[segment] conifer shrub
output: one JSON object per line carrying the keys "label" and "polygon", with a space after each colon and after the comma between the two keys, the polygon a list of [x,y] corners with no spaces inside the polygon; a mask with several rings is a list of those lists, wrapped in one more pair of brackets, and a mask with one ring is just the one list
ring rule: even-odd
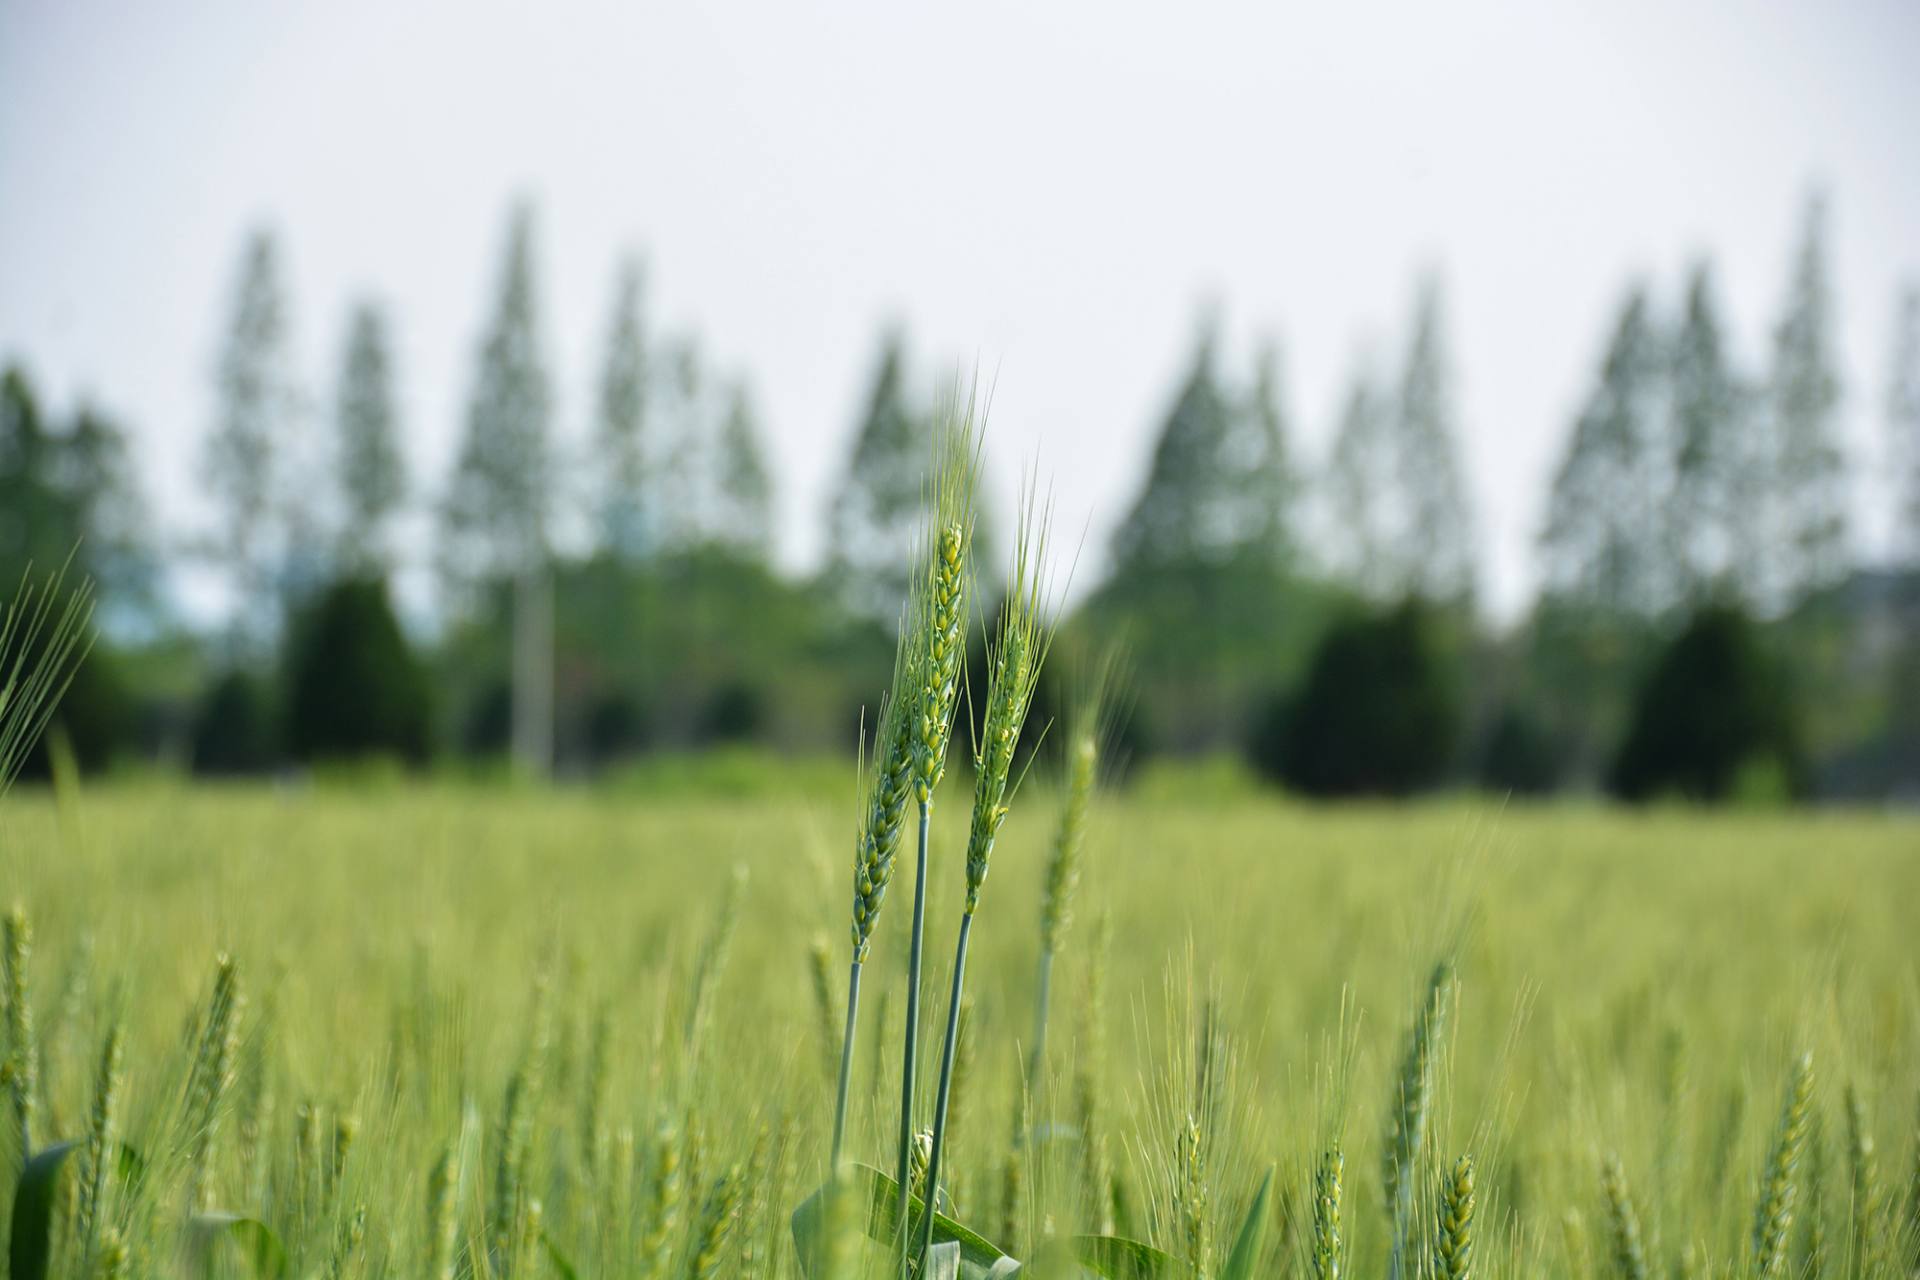
{"label": "conifer shrub", "polygon": [[1614,760],[1609,782],[1616,795],[1638,801],[1669,793],[1707,802],[1728,799],[1743,780],[1764,772],[1796,795],[1804,789],[1804,770],[1797,719],[1782,673],[1767,653],[1752,621],[1734,606],[1714,605],[1701,609],[1658,658],[1636,694],[1627,732]]}
{"label": "conifer shrub", "polygon": [[1495,714],[1480,745],[1476,766],[1477,783],[1490,791],[1526,795],[1542,795],[1552,790],[1560,781],[1568,752],[1538,716],[1520,704],[1508,703]]}
{"label": "conifer shrub", "polygon": [[325,590],[296,634],[288,671],[289,751],[300,762],[386,756],[418,763],[425,761],[430,747],[431,708],[426,672],[402,634],[383,579],[346,577]]}
{"label": "conifer shrub", "polygon": [[204,695],[193,723],[191,764],[196,773],[211,776],[238,776],[265,772],[274,765],[277,753],[275,726],[267,692],[259,678],[237,667],[219,676]]}
{"label": "conifer shrub", "polygon": [[1438,784],[1453,764],[1463,725],[1463,679],[1446,655],[1436,620],[1423,605],[1409,601],[1386,611],[1357,613],[1332,626],[1314,651],[1303,684],[1292,699],[1275,698],[1258,721],[1250,749],[1255,764],[1265,774],[1309,795],[1406,795]]}
{"label": "conifer shrub", "polygon": [[767,697],[762,689],[747,681],[735,679],[721,683],[708,698],[702,717],[702,727],[705,739],[715,743],[734,743],[749,740],[760,734],[768,718]]}

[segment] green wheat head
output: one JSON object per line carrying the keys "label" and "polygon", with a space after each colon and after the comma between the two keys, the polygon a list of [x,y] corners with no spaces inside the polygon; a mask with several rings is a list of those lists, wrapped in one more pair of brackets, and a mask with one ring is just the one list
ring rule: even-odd
{"label": "green wheat head", "polygon": [[1885,1234],[1882,1228],[1882,1196],[1874,1138],[1862,1098],[1856,1087],[1850,1083],[1845,1090],[1850,1184],[1851,1189],[1850,1248],[1853,1276],[1876,1276],[1885,1266]]}
{"label": "green wheat head", "polygon": [[102,1222],[111,1209],[108,1199],[110,1173],[118,1148],[121,1113],[124,1102],[124,1047],[122,1026],[117,1020],[108,1030],[96,1070],[92,1108],[80,1170],[77,1207],[77,1224],[82,1256],[92,1251]]}
{"label": "green wheat head", "polygon": [[188,1081],[186,1100],[194,1205],[203,1209],[212,1207],[215,1190],[210,1170],[217,1147],[223,1104],[234,1081],[234,1064],[243,1002],[237,964],[230,955],[218,956],[212,992]]}
{"label": "green wheat head", "polygon": [[919,647],[913,765],[915,791],[922,806],[929,804],[944,772],[962,673],[972,576],[971,555],[977,499],[979,445],[971,400],[962,407],[956,395],[936,429],[933,467],[928,497],[928,523],[919,554],[923,561],[914,590]]}
{"label": "green wheat head", "polygon": [[1609,1155],[1603,1165],[1601,1178],[1612,1239],[1615,1270],[1621,1280],[1648,1280],[1648,1266],[1638,1216],[1632,1200],[1623,1166],[1617,1155]]}
{"label": "green wheat head", "polygon": [[981,739],[975,751],[976,783],[966,862],[966,915],[975,913],[999,830],[1007,815],[1011,791],[1018,785],[1013,771],[1016,751],[1053,633],[1044,613],[1049,602],[1046,575],[1042,567],[1047,545],[1047,521],[1029,502],[1016,548],[1008,596],[997,638],[988,651],[989,680]]}
{"label": "green wheat head", "polygon": [[852,921],[853,960],[863,964],[869,955],[872,935],[897,862],[905,813],[914,787],[915,737],[914,697],[920,664],[914,612],[911,607],[901,623],[889,692],[883,702],[871,760],[862,770],[861,822],[856,835]]}
{"label": "green wheat head", "polygon": [[1314,1175],[1312,1259],[1315,1280],[1339,1280],[1342,1273],[1342,1209],[1344,1158],[1340,1145],[1336,1142],[1322,1156]]}
{"label": "green wheat head", "polygon": [[715,1178],[704,1202],[696,1237],[697,1245],[687,1267],[688,1280],[710,1280],[720,1272],[727,1248],[740,1216],[742,1177],[739,1169],[730,1169]]}
{"label": "green wheat head", "polygon": [[1463,1156],[1458,1159],[1444,1186],[1437,1235],[1436,1271],[1441,1280],[1470,1280],[1473,1258],[1473,1221],[1475,1209],[1474,1165],[1471,1156]]}
{"label": "green wheat head", "polygon": [[23,1165],[34,1151],[34,1135],[37,1123],[40,1053],[35,1034],[30,976],[33,944],[31,922],[18,904],[7,913],[4,923],[4,946],[7,1046],[6,1069],[20,1161]]}
{"label": "green wheat head", "polygon": [[1383,1178],[1386,1210],[1397,1221],[1404,1218],[1424,1144],[1434,1082],[1435,1060],[1444,1037],[1451,1001],[1453,974],[1451,960],[1441,960],[1432,973],[1421,1008],[1410,1029],[1389,1112],[1388,1134],[1383,1155]]}
{"label": "green wheat head", "polygon": [[1066,795],[1048,862],[1043,900],[1041,928],[1043,950],[1051,954],[1071,922],[1072,900],[1078,884],[1088,814],[1109,727],[1117,665],[1116,653],[1109,649],[1076,690],[1067,715],[1066,766]]}
{"label": "green wheat head", "polygon": [[458,1204],[461,1180],[461,1144],[455,1143],[444,1149],[434,1165],[429,1180],[427,1198],[427,1264],[424,1274],[428,1280],[449,1280],[453,1277],[458,1236]]}
{"label": "green wheat head", "polygon": [[1805,1053],[1796,1061],[1776,1128],[1774,1139],[1763,1173],[1752,1238],[1754,1274],[1764,1279],[1781,1275],[1785,1267],[1788,1242],[1794,1216],[1799,1167],[1806,1144],[1812,1107],[1813,1065],[1811,1053]]}
{"label": "green wheat head", "polygon": [[683,1181],[683,1157],[682,1138],[672,1125],[663,1124],[655,1135],[651,1173],[651,1195],[646,1228],[641,1247],[642,1275],[654,1276],[663,1274],[672,1249],[672,1243],[680,1223]]}

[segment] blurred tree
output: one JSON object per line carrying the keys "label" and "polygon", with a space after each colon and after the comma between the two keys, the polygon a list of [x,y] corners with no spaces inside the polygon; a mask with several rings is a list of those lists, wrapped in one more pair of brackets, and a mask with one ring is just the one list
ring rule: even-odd
{"label": "blurred tree", "polygon": [[1751,514],[1759,495],[1748,395],[1730,365],[1710,267],[1703,261],[1694,266],[1689,282],[1684,316],[1671,350],[1670,438],[1672,453],[1673,488],[1669,527],[1671,547],[1664,553],[1684,595],[1696,604],[1721,595],[1746,601],[1755,598],[1753,577],[1759,556]]}
{"label": "blurred tree", "polygon": [[1290,444],[1291,430],[1284,407],[1284,390],[1278,346],[1269,343],[1256,354],[1254,383],[1244,413],[1239,445],[1246,457],[1233,459],[1244,491],[1239,497],[1247,510],[1247,544],[1269,556],[1276,567],[1288,571],[1298,567],[1300,546],[1299,511],[1300,481],[1294,467]]}
{"label": "blurred tree", "polygon": [[907,568],[922,514],[922,478],[930,457],[924,423],[912,407],[908,394],[904,334],[896,327],[885,332],[864,413],[844,478],[831,503],[828,534],[828,573],[848,606],[866,616],[891,619],[900,608],[907,586]]}
{"label": "blurred tree", "polygon": [[1902,293],[1896,307],[1895,330],[1887,404],[1888,456],[1892,466],[1897,501],[1894,545],[1896,561],[1920,573],[1920,285],[1909,285]]}
{"label": "blurred tree", "polygon": [[192,735],[192,765],[195,772],[219,777],[262,773],[273,766],[277,753],[274,717],[266,694],[258,680],[243,669],[234,668],[219,677],[209,689],[195,718]]}
{"label": "blurred tree", "polygon": [[644,492],[651,511],[649,526],[657,542],[656,551],[673,554],[688,552],[708,540],[715,501],[712,458],[715,452],[712,395],[701,351],[693,336],[669,336],[660,343],[650,418],[656,429],[652,483]]}
{"label": "blurred tree", "polygon": [[372,756],[391,756],[418,764],[428,757],[431,716],[427,675],[402,634],[382,578],[344,578],[325,591],[296,630],[289,662],[287,745],[294,759],[308,762]]}
{"label": "blurred tree", "polygon": [[703,730],[706,741],[714,743],[736,743],[750,739],[763,729],[766,718],[766,699],[763,691],[754,685],[740,681],[727,681],[716,689],[705,710]]}
{"label": "blurred tree", "polygon": [[1464,721],[1463,676],[1445,652],[1437,615],[1416,599],[1386,611],[1354,615],[1330,628],[1315,651],[1297,697],[1274,699],[1253,737],[1252,755],[1257,768],[1310,795],[1404,795],[1439,783],[1453,764]]}
{"label": "blurred tree", "polygon": [[1355,371],[1335,433],[1323,484],[1325,544],[1323,557],[1329,569],[1369,598],[1380,599],[1391,595],[1398,585],[1392,550],[1395,541],[1394,478],[1391,401],[1379,387],[1373,370],[1363,366]]}
{"label": "blurred tree", "polygon": [[482,343],[477,381],[470,404],[467,427],[443,513],[442,573],[453,597],[471,603],[475,589],[491,580],[514,581],[512,668],[514,757],[519,767],[537,775],[550,769],[553,746],[553,615],[549,544],[553,476],[548,434],[551,400],[549,381],[540,350],[530,208],[522,204],[511,215],[498,299]]}
{"label": "blurred tree", "polygon": [[1539,795],[1551,791],[1560,781],[1564,763],[1561,745],[1541,718],[1523,704],[1509,701],[1501,706],[1481,744],[1476,772],[1479,785],[1492,791],[1524,795]]}
{"label": "blurred tree", "polygon": [[1643,288],[1635,286],[1626,299],[1602,364],[1599,381],[1578,418],[1552,488],[1542,540],[1544,595],[1604,617],[1653,616],[1668,604],[1667,552],[1661,517],[1670,472],[1660,438],[1664,356]]}
{"label": "blurred tree", "polygon": [[1441,292],[1437,279],[1423,280],[1417,296],[1413,329],[1399,388],[1397,432],[1399,483],[1407,508],[1399,551],[1406,592],[1437,603],[1460,605],[1471,601],[1475,584],[1474,519],[1460,457],[1449,367],[1443,334]]}
{"label": "blurred tree", "polygon": [[1830,292],[1825,255],[1825,203],[1817,194],[1808,203],[1784,313],[1775,331],[1769,396],[1771,419],[1771,537],[1764,561],[1776,567],[1775,603],[1788,608],[1815,591],[1835,584],[1849,568],[1846,467],[1837,436],[1837,413],[1841,394],[1833,347]]}
{"label": "blurred tree", "polygon": [[288,332],[288,304],[277,242],[269,231],[257,229],[246,242],[225,345],[218,369],[218,411],[204,457],[204,476],[219,515],[211,553],[228,575],[234,599],[234,639],[243,644],[256,644],[270,635],[286,598],[304,579],[303,566],[312,549],[305,486],[295,454],[298,399],[292,372]]}
{"label": "blurred tree", "polygon": [[131,637],[151,632],[159,623],[165,605],[160,586],[161,568],[144,496],[139,486],[126,436],[118,423],[94,406],[82,404],[59,440],[54,458],[56,485],[70,509],[79,533],[77,562],[96,585],[100,603],[97,621],[109,636]]}
{"label": "blurred tree", "polygon": [[772,483],[749,394],[745,382],[735,381],[728,392],[726,409],[720,422],[716,463],[716,508],[711,534],[718,543],[735,554],[752,561],[765,563],[772,551]]}
{"label": "blurred tree", "polygon": [[124,636],[151,630],[161,606],[156,558],[152,550],[143,499],[133,476],[125,436],[109,416],[85,404],[62,429],[47,424],[25,370],[10,366],[0,377],[0,582],[16,585],[30,565],[43,573],[73,562],[76,571],[94,583],[100,604],[97,620],[105,633]]}
{"label": "blurred tree", "polygon": [[552,473],[549,438],[551,391],[539,340],[531,208],[521,205],[511,215],[496,305],[482,340],[476,381],[470,401],[466,427],[442,513],[442,570],[456,598],[489,580],[516,575],[545,563],[548,552]]}
{"label": "blurred tree", "polygon": [[638,261],[628,258],[619,267],[599,383],[594,458],[600,545],[618,559],[632,562],[651,552],[654,544],[647,501],[649,474],[646,433],[649,386],[648,354],[642,307],[642,271]]}
{"label": "blurred tree", "polygon": [[1191,358],[1162,425],[1140,493],[1112,539],[1113,574],[1087,601],[1076,624],[1084,640],[1125,633],[1133,650],[1141,709],[1169,750],[1192,751],[1243,743],[1253,712],[1245,692],[1294,678],[1331,605],[1324,590],[1297,575],[1295,482],[1289,458],[1277,355],[1269,348],[1257,357],[1253,386],[1243,392],[1223,384],[1216,325],[1208,314],[1198,328]]}
{"label": "blurred tree", "polygon": [[1216,335],[1211,321],[1202,326],[1189,371],[1162,426],[1141,493],[1114,534],[1111,553],[1116,577],[1222,562],[1271,530],[1248,518],[1245,499],[1254,487],[1259,459],[1235,456],[1237,408],[1220,383],[1216,369]]}
{"label": "blurred tree", "polygon": [[44,573],[65,566],[83,531],[71,502],[59,489],[56,478],[58,442],[44,423],[35,393],[24,370],[11,365],[0,378],[0,566],[6,574],[0,598],[9,598],[30,566]]}
{"label": "blurred tree", "polygon": [[376,304],[363,302],[356,306],[350,318],[337,395],[337,462],[344,509],[338,558],[348,573],[383,577],[391,568],[390,524],[407,498],[407,472],[400,442],[393,382],[391,346],[385,317]]}
{"label": "blurred tree", "polygon": [[1672,792],[1701,801],[1726,799],[1742,784],[1764,776],[1766,784],[1797,793],[1805,784],[1798,726],[1782,673],[1764,653],[1758,632],[1742,611],[1728,605],[1711,605],[1698,612],[1657,661],[1636,698],[1633,717],[1614,764],[1611,787],[1625,799],[1641,800]]}
{"label": "blurred tree", "polygon": [[1903,575],[1901,608],[1908,623],[1895,629],[1884,678],[1885,740],[1889,789],[1911,800],[1920,790],[1920,624],[1920,551],[1920,284],[1909,284],[1902,291],[1896,305],[1892,359],[1887,401],[1888,459],[1892,470],[1896,501],[1893,553],[1896,571]]}

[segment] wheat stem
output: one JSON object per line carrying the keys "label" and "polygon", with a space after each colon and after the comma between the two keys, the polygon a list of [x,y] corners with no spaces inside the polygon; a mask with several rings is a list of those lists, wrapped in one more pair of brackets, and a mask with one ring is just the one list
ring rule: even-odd
{"label": "wheat stem", "polygon": [[923,960],[925,904],[931,800],[922,800],[919,810],[915,888],[910,929],[907,997],[902,1070],[897,1183],[897,1210],[895,1228],[896,1261],[903,1277],[907,1269],[909,1232],[908,1228],[910,1163],[914,1131],[914,1106],[921,975]]}
{"label": "wheat stem", "polygon": [[842,1047],[837,1082],[835,1115],[832,1136],[830,1169],[838,1170],[843,1155],[851,1070],[855,1044],[856,1028],[863,965],[858,959],[850,962]]}
{"label": "wheat stem", "polygon": [[957,940],[950,998],[950,1012],[945,1035],[940,1080],[935,1109],[932,1147],[928,1161],[927,1188],[919,1253],[922,1258],[931,1247],[940,1176],[959,1027],[959,1019],[973,915],[970,911],[962,916]]}

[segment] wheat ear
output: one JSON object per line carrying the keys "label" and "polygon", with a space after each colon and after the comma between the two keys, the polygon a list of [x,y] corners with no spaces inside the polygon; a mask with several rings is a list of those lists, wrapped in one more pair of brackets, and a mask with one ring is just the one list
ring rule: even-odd
{"label": "wheat ear", "polygon": [[1754,1272],[1764,1280],[1780,1275],[1785,1268],[1788,1238],[1793,1223],[1799,1166],[1806,1143],[1812,1102],[1813,1064],[1810,1052],[1796,1059],[1762,1178],[1752,1240]]}

